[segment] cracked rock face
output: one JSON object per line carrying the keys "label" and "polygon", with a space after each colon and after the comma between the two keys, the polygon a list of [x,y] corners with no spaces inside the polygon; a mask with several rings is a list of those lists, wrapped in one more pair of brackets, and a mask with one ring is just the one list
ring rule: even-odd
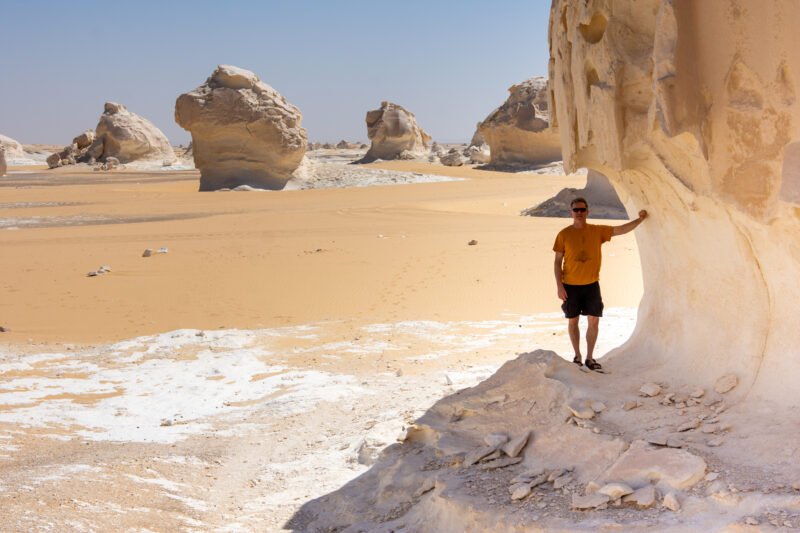
{"label": "cracked rock face", "polygon": [[400,158],[402,152],[424,155],[427,151],[427,143],[431,141],[431,136],[421,129],[417,123],[414,114],[401,106],[390,102],[382,102],[380,109],[368,111],[366,116],[367,134],[372,143],[364,159],[382,159],[387,160]]}
{"label": "cracked rock face", "polygon": [[[107,101],[93,136],[90,142],[88,131],[73,139],[74,151],[81,150],[98,160],[104,161],[110,157],[115,157],[122,163],[129,163],[135,161],[156,161],[168,164],[174,162],[175,156],[167,138],[152,122],[130,111],[123,105]],[[62,160],[69,158],[62,156]]]}
{"label": "cracked rock face", "polygon": [[214,190],[245,185],[263,189],[282,189],[303,160],[307,143],[306,130],[301,127],[302,113],[269,85],[263,82],[252,72],[229,65],[220,65],[203,85],[178,97],[175,109],[175,120],[183,128],[191,132],[195,165],[201,172],[200,190]]}
{"label": "cracked rock face", "polygon": [[[551,162],[561,159],[561,147],[559,135],[550,129],[550,116],[547,95],[548,79],[540,77],[531,78],[509,88],[509,98],[477,126],[490,148],[491,159],[490,164],[494,166],[523,165]],[[472,141],[476,141],[477,131]]]}
{"label": "cracked rock face", "polygon": [[797,102],[797,76],[800,71],[800,50],[794,44],[800,4],[791,1],[715,0],[696,2],[658,0],[612,2],[554,0],[550,13],[550,117],[560,133],[566,171],[589,166],[610,178],[630,213],[646,208],[651,218],[637,230],[645,290],[635,334],[617,354],[627,364],[646,368],[661,367],[676,384],[690,377],[710,388],[722,372],[739,375],[741,386],[729,394],[746,394],[783,403],[798,401],[800,392],[790,377],[800,375],[800,360],[785,355],[793,350],[800,286],[795,282],[800,265],[800,154],[800,107]]}

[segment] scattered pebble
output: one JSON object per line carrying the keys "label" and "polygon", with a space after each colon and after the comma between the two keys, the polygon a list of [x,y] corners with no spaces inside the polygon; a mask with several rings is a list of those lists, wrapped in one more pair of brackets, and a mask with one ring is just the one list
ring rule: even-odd
{"label": "scattered pebble", "polygon": [[396,373],[394,374],[398,377],[400,377],[404,374],[403,373],[402,369],[397,369]]}
{"label": "scattered pebble", "polygon": [[658,396],[662,390],[659,384],[652,383],[644,383],[639,390],[640,393],[645,396],[652,397]]}
{"label": "scattered pebble", "polygon": [[642,404],[643,403],[637,401],[629,400],[630,401],[626,401],[623,405],[623,409],[626,411],[629,411],[636,408],[641,406]]}
{"label": "scattered pebble", "polygon": [[555,479],[553,482],[554,489],[561,489],[570,483],[573,479],[570,474],[565,474]]}
{"label": "scattered pebble", "polygon": [[728,374],[721,377],[717,380],[715,384],[714,389],[717,393],[722,394],[727,393],[738,385],[738,377],[734,374]]}
{"label": "scattered pebble", "polygon": [[664,498],[662,504],[664,507],[675,512],[679,512],[681,508],[680,503],[677,497],[674,492],[669,492]]}
{"label": "scattered pebble", "polygon": [[147,248],[149,249],[145,249],[142,255],[142,257],[149,257],[152,255],[153,251],[154,250]]}
{"label": "scattered pebble", "polygon": [[680,425],[677,429],[678,432],[684,432],[689,430],[696,429],[700,424],[700,420],[693,420]]}
{"label": "scattered pebble", "polygon": [[716,480],[719,476],[720,475],[716,472],[710,472],[705,476],[705,480],[708,481],[712,481]]}
{"label": "scattered pebble", "polygon": [[478,244],[478,241],[476,240],[470,240],[468,243],[468,245],[473,246]]}
{"label": "scattered pebble", "polygon": [[530,431],[526,431],[521,435],[511,440],[502,447],[502,451],[507,455],[512,458],[517,457],[524,448],[528,442],[530,438],[532,433]]}
{"label": "scattered pebble", "polygon": [[6,327],[0,326],[0,332],[8,332],[12,331],[10,329]]}
{"label": "scattered pebble", "polygon": [[578,495],[573,496],[571,508],[577,510],[582,510],[593,509],[601,506],[607,504],[610,500],[609,496],[597,493],[593,494],[585,495],[584,496]]}
{"label": "scattered pebble", "polygon": [[612,500],[616,500],[634,492],[634,490],[628,485],[624,483],[609,483],[604,486],[597,491],[598,493],[606,495]]}
{"label": "scattered pebble", "polygon": [[445,374],[445,384],[448,386],[454,385],[449,375]]}
{"label": "scattered pebble", "polygon": [[695,398],[695,399],[703,397],[705,394],[705,390],[701,388],[694,388],[690,394],[690,397]]}
{"label": "scattered pebble", "polygon": [[494,447],[498,447],[503,445],[508,442],[510,438],[507,434],[503,433],[496,432],[492,432],[484,437],[484,442],[489,446]]}
{"label": "scattered pebble", "polygon": [[716,438],[712,439],[707,442],[707,445],[711,447],[717,447],[723,444],[725,440],[720,437]]}
{"label": "scattered pebble", "polygon": [[527,484],[522,483],[520,484],[512,485],[510,489],[511,493],[511,499],[515,501],[523,499],[529,496],[532,492],[532,488]]}
{"label": "scattered pebble", "polygon": [[580,419],[590,419],[594,417],[596,413],[590,406],[586,400],[574,402],[568,405],[568,407],[573,416]]}
{"label": "scattered pebble", "polygon": [[623,497],[622,501],[626,503],[631,503],[636,505],[641,508],[648,508],[654,506],[658,499],[658,491],[653,485],[648,485],[638,489],[632,493]]}

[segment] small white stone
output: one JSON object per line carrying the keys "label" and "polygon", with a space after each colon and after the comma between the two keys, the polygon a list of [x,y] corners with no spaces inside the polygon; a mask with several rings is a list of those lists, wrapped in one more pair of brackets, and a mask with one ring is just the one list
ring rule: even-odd
{"label": "small white stone", "polygon": [[615,500],[634,492],[632,488],[628,485],[624,483],[609,483],[604,486],[597,491],[598,493],[607,495],[611,500]]}
{"label": "small white stone", "polygon": [[488,446],[492,446],[497,447],[501,446],[509,441],[509,437],[507,434],[498,432],[492,432],[484,437],[484,441]]}
{"label": "small white stone", "polygon": [[680,503],[677,497],[674,492],[669,492],[664,498],[662,504],[665,508],[669,509],[675,512],[679,512],[681,508]]}
{"label": "small white stone", "polygon": [[651,383],[644,383],[639,390],[640,393],[645,396],[652,397],[658,396],[662,390],[659,384],[649,382]]}
{"label": "small white stone", "polygon": [[400,377],[404,374],[403,373],[402,369],[398,369],[396,372],[396,376],[399,377]]}
{"label": "small white stone", "polygon": [[169,250],[165,247],[161,247],[157,252],[158,253],[167,253],[168,251]]}
{"label": "small white stone", "polygon": [[445,384],[448,386],[454,385],[449,375],[445,374]]}
{"label": "small white stone", "polygon": [[647,485],[638,489],[631,494],[623,497],[623,502],[634,504],[641,508],[648,508],[653,506],[657,502],[658,496],[658,492],[655,487],[651,485]]}
{"label": "small white stone", "polygon": [[722,394],[727,393],[738,385],[738,377],[734,374],[726,374],[718,379],[715,384],[714,388],[717,393]]}
{"label": "small white stone", "polygon": [[719,475],[717,472],[710,472],[705,476],[705,480],[708,481],[713,481],[717,479]]}
{"label": "small white stone", "polygon": [[96,271],[91,271],[87,273],[88,278],[89,277],[93,277],[98,275],[99,273]]}
{"label": "small white stone", "polygon": [[703,397],[705,394],[705,390],[702,388],[698,387],[694,389],[690,392],[690,397],[695,398],[695,399]]}
{"label": "small white stone", "polygon": [[596,493],[583,496],[577,495],[573,496],[571,508],[577,510],[583,510],[596,508],[606,504],[609,502],[610,498],[606,495]]}
{"label": "small white stone", "polygon": [[723,444],[725,440],[720,437],[716,438],[712,439],[707,442],[707,445],[711,447],[717,447]]}
{"label": "small white stone", "polygon": [[514,489],[511,494],[511,500],[520,500],[526,498],[533,492],[530,486],[526,484],[518,484],[511,487]]}

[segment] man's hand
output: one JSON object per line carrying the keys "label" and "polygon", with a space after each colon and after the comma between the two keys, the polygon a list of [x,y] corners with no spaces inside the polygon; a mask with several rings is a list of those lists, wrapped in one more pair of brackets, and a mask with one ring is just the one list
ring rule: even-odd
{"label": "man's hand", "polygon": [[646,210],[640,210],[638,218],[627,223],[619,226],[614,226],[612,235],[615,236],[626,234],[636,228],[648,215]]}
{"label": "man's hand", "polygon": [[566,301],[567,299],[567,294],[563,284],[559,284],[558,287],[558,296],[562,301]]}
{"label": "man's hand", "polygon": [[639,218],[640,220],[644,220],[648,215],[646,210],[640,210],[639,213]]}

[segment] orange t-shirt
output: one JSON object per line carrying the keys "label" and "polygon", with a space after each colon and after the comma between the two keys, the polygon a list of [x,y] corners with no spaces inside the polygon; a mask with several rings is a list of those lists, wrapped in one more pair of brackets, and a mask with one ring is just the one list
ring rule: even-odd
{"label": "orange t-shirt", "polygon": [[585,285],[593,283],[599,280],[599,276],[601,264],[601,245],[612,238],[614,228],[612,226],[587,224],[585,228],[579,230],[573,226],[569,226],[560,231],[556,238],[553,249],[556,253],[564,253],[562,283],[573,285]]}

